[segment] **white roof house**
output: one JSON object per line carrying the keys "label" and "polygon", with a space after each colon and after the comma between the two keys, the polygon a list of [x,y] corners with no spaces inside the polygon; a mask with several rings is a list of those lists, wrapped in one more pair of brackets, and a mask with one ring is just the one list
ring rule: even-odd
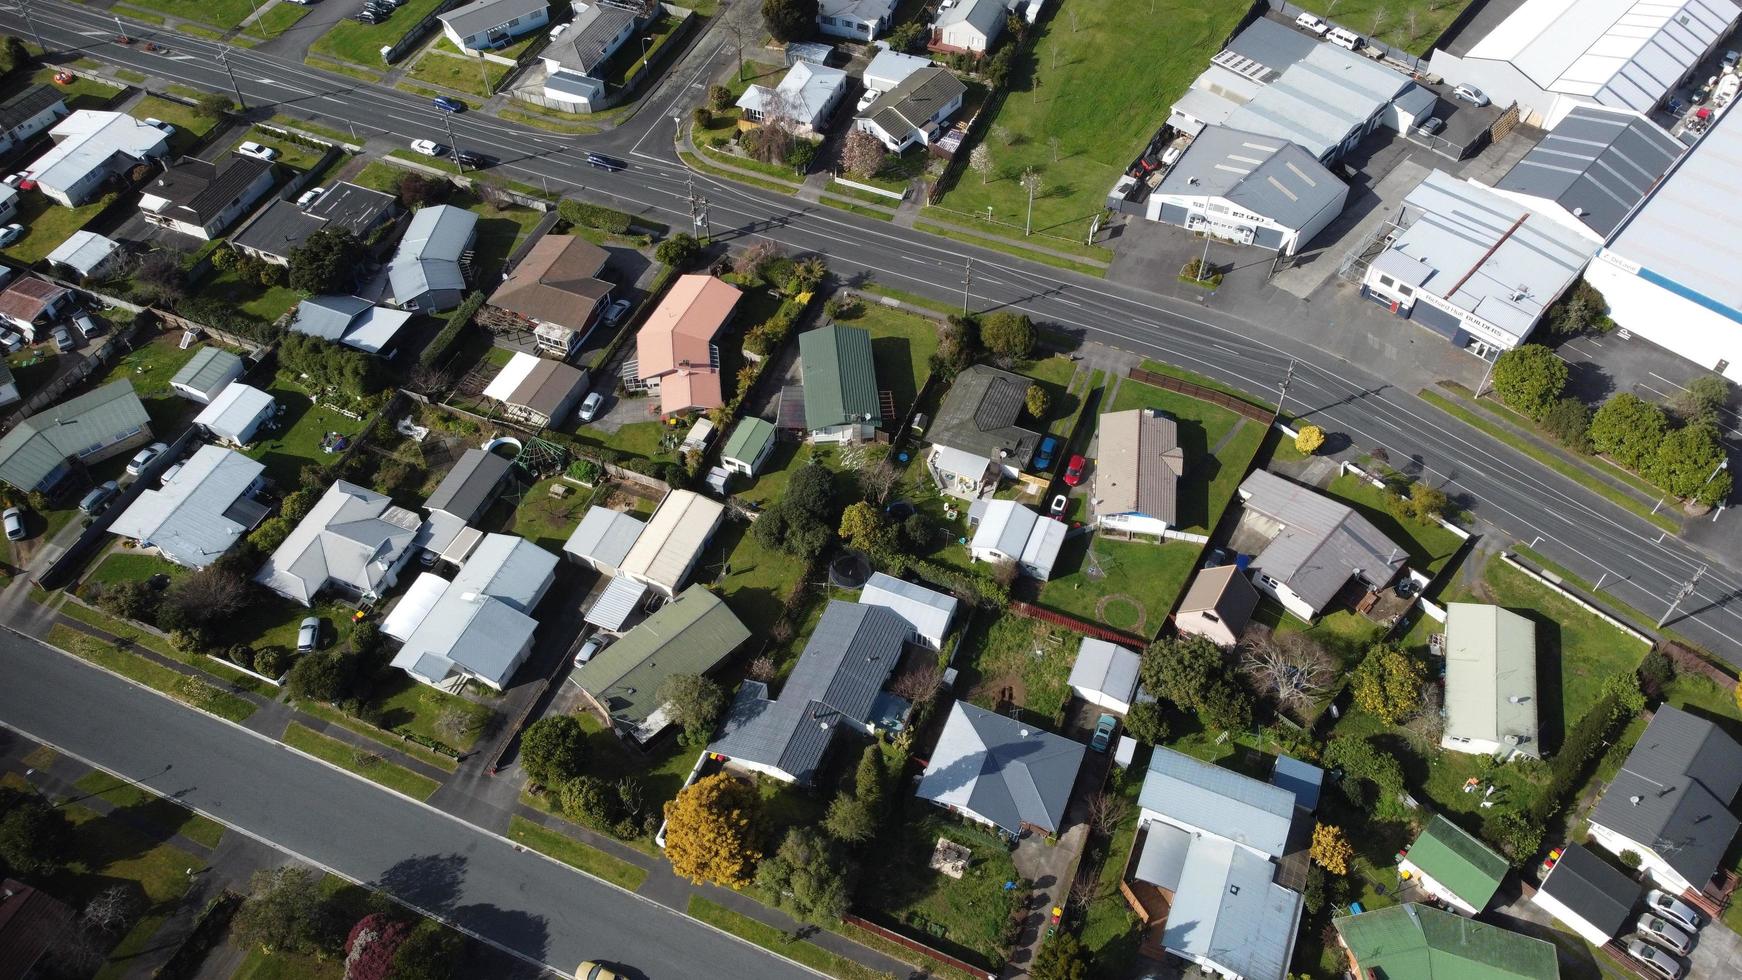
{"label": "white roof house", "polygon": [[82,229],[76,231],[46,257],[50,264],[66,269],[81,278],[99,277],[119,255],[121,246],[116,242],[104,236]]}
{"label": "white roof house", "polygon": [[1124,647],[1097,638],[1083,637],[1068,682],[1074,694],[1091,704],[1123,713],[1130,711],[1138,685],[1140,658],[1138,654]]}
{"label": "white roof house", "polygon": [[1062,546],[1067,529],[1063,523],[1044,517],[1033,509],[1011,500],[975,500],[970,508],[970,520],[976,529],[970,544],[970,553],[977,561],[1016,561],[1023,573],[1043,581],[1049,578]]}
{"label": "white roof house", "polygon": [[107,178],[136,164],[162,155],[168,150],[167,135],[162,131],[128,114],[93,110],[74,111],[49,131],[56,144],[23,171],[35,180],[42,193],[64,206],[75,207],[88,202]]}
{"label": "white roof house", "polygon": [[932,649],[940,649],[949,630],[958,602],[954,596],[894,577],[882,572],[875,572],[866,584],[859,598],[860,604],[882,606],[897,613],[913,627],[915,640]]}
{"label": "white roof house", "polygon": [[746,113],[744,117],[753,121],[762,119],[767,112],[779,108],[789,113],[800,132],[820,130],[844,93],[849,78],[844,71],[802,61],[793,65],[773,90],[759,85],[750,85],[735,104]]}
{"label": "white roof house", "polygon": [[624,560],[646,526],[645,522],[631,514],[592,505],[564,544],[564,553],[602,573],[615,576]]}
{"label": "white roof house", "polygon": [[247,367],[241,357],[233,352],[216,346],[202,346],[194,350],[189,358],[170,379],[170,388],[184,398],[208,405],[230,385],[241,377]]}
{"label": "white roof house", "polygon": [[255,581],[293,601],[310,606],[317,593],[330,586],[360,597],[378,596],[391,588],[413,549],[411,545],[423,520],[414,512],[393,504],[390,497],[341,480],[333,484],[255,575]]}
{"label": "white roof house", "polygon": [[1534,758],[1541,756],[1537,700],[1537,652],[1534,622],[1496,605],[1455,602],[1446,604],[1444,726],[1441,747],[1472,754],[1518,753]]}
{"label": "white roof house", "polygon": [[[427,684],[441,686],[474,679],[496,690],[503,690],[530,652],[537,623],[530,615],[554,581],[558,557],[514,535],[488,534],[411,630],[392,664]],[[428,573],[418,580],[424,596],[433,586],[421,586]]]}
{"label": "white roof house", "polygon": [[1001,34],[1008,14],[1004,0],[959,0],[945,9],[941,9],[932,24],[932,43],[940,49],[979,52],[987,51]]}
{"label": "white roof house", "polygon": [[894,88],[917,70],[932,66],[931,59],[883,48],[871,60],[863,71],[861,80],[867,89],[881,93]]}
{"label": "white roof house", "polygon": [[207,444],[190,457],[160,489],[145,489],[109,527],[110,533],[139,541],[141,546],[156,549],[165,559],[190,568],[203,568],[215,561],[265,517],[268,509],[251,497],[262,486],[263,465],[239,453]]}
{"label": "white roof house", "polygon": [[1596,104],[1649,112],[1676,90],[1737,23],[1742,11],[1732,0],[1527,0],[1465,51],[1435,50],[1429,69],[1452,83],[1475,84],[1501,108],[1516,101],[1526,122],[1552,129],[1575,106]]}
{"label": "white roof house", "polygon": [[241,446],[246,445],[252,441],[262,423],[273,417],[276,411],[276,404],[271,395],[262,390],[233,380],[195,417],[194,423],[204,427],[219,440]]}
{"label": "white roof house", "polygon": [[457,46],[465,50],[491,49],[503,46],[514,38],[538,29],[548,23],[548,0],[474,0],[474,2],[459,6],[438,15],[445,35]]}
{"label": "white roof house", "polygon": [[674,490],[663,499],[620,564],[620,574],[641,582],[669,597],[675,594],[695,564],[724,515],[724,505],[692,491]]}

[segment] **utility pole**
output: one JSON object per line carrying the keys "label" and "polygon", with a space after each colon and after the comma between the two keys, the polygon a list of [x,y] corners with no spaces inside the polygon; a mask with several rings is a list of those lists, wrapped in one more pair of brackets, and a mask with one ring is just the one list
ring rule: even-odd
{"label": "utility pole", "polygon": [[1483,377],[1476,390],[1475,398],[1480,399],[1485,391],[1498,358],[1498,352],[1493,360],[1487,360],[1487,367]]}
{"label": "utility pole", "polygon": [[971,283],[972,271],[972,259],[970,256],[966,261],[965,276],[963,282],[963,304],[962,311],[965,318],[969,313],[969,307]]}
{"label": "utility pole", "polygon": [[47,47],[31,16],[31,0],[20,0],[20,9],[39,48],[43,54],[49,53]]}
{"label": "utility pole", "polygon": [[1288,391],[1291,385],[1297,362],[1291,358],[1284,377],[1279,386],[1279,398],[1275,420],[1280,419]]}
{"label": "utility pole", "polygon": [[451,156],[458,171],[463,174],[465,170],[451,125],[451,116],[443,111],[442,117],[449,142]]}
{"label": "utility pole", "polygon": [[224,68],[231,84],[236,98],[239,111],[246,111],[247,107],[234,75],[233,71],[227,57],[230,49],[226,44],[219,48],[218,59]]}
{"label": "utility pole", "polygon": [[706,197],[697,193],[695,189],[692,177],[686,177],[688,203],[692,224],[692,233],[699,241],[706,242],[711,238],[709,219],[709,203]]}
{"label": "utility pole", "polygon": [[1707,569],[1706,565],[1702,563],[1690,579],[1681,586],[1666,612],[1657,623],[1657,627],[1661,629],[1671,618],[1680,604],[1691,595]]}

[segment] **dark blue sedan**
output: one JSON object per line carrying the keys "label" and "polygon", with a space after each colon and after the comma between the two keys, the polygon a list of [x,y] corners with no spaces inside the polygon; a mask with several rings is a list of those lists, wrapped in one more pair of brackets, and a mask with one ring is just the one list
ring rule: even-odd
{"label": "dark blue sedan", "polygon": [[454,113],[463,112],[467,107],[465,103],[457,99],[446,96],[437,96],[432,99],[432,104],[437,108],[447,112]]}
{"label": "dark blue sedan", "polygon": [[1051,468],[1055,457],[1060,447],[1060,441],[1056,436],[1048,435],[1042,440],[1033,457],[1033,469],[1038,472],[1043,472]]}

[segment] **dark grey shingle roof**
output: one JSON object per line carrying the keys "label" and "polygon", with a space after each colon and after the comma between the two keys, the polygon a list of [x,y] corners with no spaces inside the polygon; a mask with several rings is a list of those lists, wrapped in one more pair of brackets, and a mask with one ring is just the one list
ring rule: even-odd
{"label": "dark grey shingle roof", "polygon": [[1729,808],[1742,781],[1742,747],[1711,722],[1666,704],[1661,706],[1592,813],[1590,820],[1654,850],[1672,867],[1697,888],[1710,879],[1735,836],[1740,824]]}
{"label": "dark grey shingle roof", "polygon": [[861,116],[872,120],[890,135],[900,138],[931,121],[946,105],[965,94],[966,86],[944,68],[930,67],[917,70],[869,106]]}
{"label": "dark grey shingle roof", "polygon": [[1642,890],[1640,885],[1581,845],[1575,843],[1567,846],[1558,862],[1542,882],[1540,892],[1554,899],[1587,922],[1613,936],[1623,932],[1630,913]]}
{"label": "dark grey shingle roof", "polygon": [[511,461],[502,455],[477,448],[469,448],[427,499],[425,506],[428,511],[445,511],[469,523],[488,505],[511,466]]}
{"label": "dark grey shingle roof", "polygon": [[1026,391],[1034,382],[1029,378],[986,365],[976,364],[962,372],[948,390],[926,437],[932,444],[960,450],[1005,462],[1018,468],[1026,468],[1039,441],[1041,434],[1017,424],[1025,409]]}
{"label": "dark grey shingle roof", "polygon": [[1086,749],[1086,745],[961,701],[956,701],[916,792],[919,798],[972,811],[1010,833],[1019,833],[1025,824],[1056,832],[1062,825],[1065,809]]}

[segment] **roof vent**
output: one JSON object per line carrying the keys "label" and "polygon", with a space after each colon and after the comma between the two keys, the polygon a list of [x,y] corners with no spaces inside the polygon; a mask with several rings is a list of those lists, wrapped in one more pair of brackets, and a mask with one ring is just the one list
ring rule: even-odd
{"label": "roof vent", "polygon": [[1631,804],[1635,806],[1639,805],[1643,801],[1643,796],[1635,794],[1629,798]]}
{"label": "roof vent", "polygon": [[1517,745],[1519,742],[1519,737],[1515,734],[1507,734],[1504,738],[1505,743],[1509,745]]}
{"label": "roof vent", "polygon": [[1511,695],[1508,699],[1511,704],[1522,704],[1529,701],[1529,697],[1521,695]]}
{"label": "roof vent", "polygon": [[1231,895],[1238,895],[1240,892],[1240,886],[1236,884],[1231,884],[1229,887],[1229,891]]}
{"label": "roof vent", "polygon": [[1031,732],[1025,727],[1020,729],[1019,730],[1019,736],[1026,738]]}
{"label": "roof vent", "polygon": [[1572,211],[1573,216],[1582,218],[1586,212],[1582,207],[1575,206]]}

